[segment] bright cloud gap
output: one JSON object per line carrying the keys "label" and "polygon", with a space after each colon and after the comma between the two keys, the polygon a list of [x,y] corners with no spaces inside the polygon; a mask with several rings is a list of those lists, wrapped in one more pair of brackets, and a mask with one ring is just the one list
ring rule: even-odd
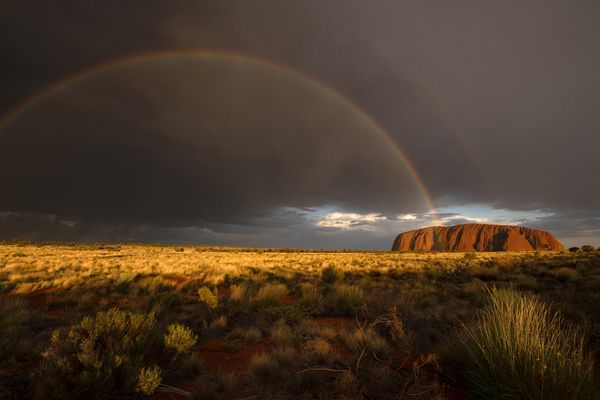
{"label": "bright cloud gap", "polygon": [[317,211],[306,216],[317,227],[333,229],[344,231],[355,230],[372,231],[400,231],[420,228],[433,225],[441,225],[445,226],[469,223],[513,225],[521,225],[530,224],[553,215],[542,210],[518,211],[499,209],[486,205],[475,204],[456,207],[446,207],[427,213],[413,213],[399,214],[395,216],[386,216],[380,213],[372,212],[363,214],[354,212],[347,212],[338,210],[334,211],[329,208]]}
{"label": "bright cloud gap", "polygon": [[344,230],[356,229],[363,230],[370,230],[374,224],[378,223],[378,222],[387,220],[386,216],[376,213],[362,214],[354,213],[332,212],[317,220],[315,224],[316,226],[328,228],[334,228]]}

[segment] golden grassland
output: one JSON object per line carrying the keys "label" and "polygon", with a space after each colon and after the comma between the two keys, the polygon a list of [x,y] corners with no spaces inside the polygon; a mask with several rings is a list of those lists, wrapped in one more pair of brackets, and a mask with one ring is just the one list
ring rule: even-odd
{"label": "golden grassland", "polygon": [[[195,246],[0,244],[0,398],[204,398],[227,399],[236,398],[319,399],[323,398],[418,399],[495,398],[554,398],[589,399],[597,396],[593,358],[600,348],[600,256],[599,252],[421,253],[284,250]],[[546,392],[530,391],[530,386],[546,387]],[[525,369],[513,371],[514,359]]]}

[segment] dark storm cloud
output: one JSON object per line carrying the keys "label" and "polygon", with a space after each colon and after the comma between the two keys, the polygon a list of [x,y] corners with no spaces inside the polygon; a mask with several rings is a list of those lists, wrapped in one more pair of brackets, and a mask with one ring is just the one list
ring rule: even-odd
{"label": "dark storm cloud", "polygon": [[[544,210],[555,215],[539,224],[568,238],[598,228],[600,186],[593,184],[600,169],[600,113],[600,54],[598,50],[600,3],[585,1],[424,1],[420,2],[337,0],[315,2],[297,1],[226,1],[118,2],[9,0],[0,5],[0,112],[8,110],[45,87],[80,70],[108,60],[146,51],[188,48],[226,49],[286,64],[335,88],[368,112],[385,127],[411,158],[439,205],[482,203],[508,210]],[[127,227],[149,224],[248,223],[265,228],[271,224],[294,226],[296,217],[275,217],[281,207],[316,208],[327,204],[359,213],[380,212],[387,216],[424,211],[418,191],[388,153],[379,158],[373,154],[384,143],[352,118],[340,118],[341,110],[316,111],[324,97],[311,92],[298,99],[288,80],[282,85],[263,76],[258,79],[278,99],[262,104],[279,114],[270,123],[249,118],[259,108],[242,110],[233,118],[217,110],[220,122],[197,116],[210,105],[205,98],[197,102],[180,87],[225,83],[225,79],[214,73],[203,82],[185,66],[170,69],[170,79],[132,70],[131,78],[102,76],[37,107],[5,130],[0,150],[3,182],[0,209],[77,217],[88,224],[107,223]],[[300,243],[310,243],[315,228],[307,221],[297,227],[307,238],[292,237]],[[306,106],[320,116],[307,127]],[[347,232],[347,236],[367,238],[363,232]],[[224,109],[228,103],[223,98],[216,102]],[[243,91],[249,100],[257,96]]]}
{"label": "dark storm cloud", "polygon": [[279,207],[311,207],[334,203],[347,208],[391,210],[395,207],[419,207],[422,199],[405,166],[374,126],[351,106],[317,85],[279,68],[251,61],[223,56],[203,57],[190,55],[171,58],[146,60],[103,71],[61,89],[27,111],[28,118],[21,118],[1,130],[0,173],[7,192],[0,200],[2,209],[64,215],[84,221],[133,224],[150,223],[182,225],[199,221],[220,222],[248,222]]}

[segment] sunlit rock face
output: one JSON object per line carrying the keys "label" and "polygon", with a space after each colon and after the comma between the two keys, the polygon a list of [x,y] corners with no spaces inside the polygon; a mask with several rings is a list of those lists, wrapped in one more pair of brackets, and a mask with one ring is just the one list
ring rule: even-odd
{"label": "sunlit rock face", "polygon": [[530,228],[518,226],[482,224],[466,224],[447,227],[438,226],[424,228],[403,233],[397,236],[391,250],[402,251],[452,251],[463,252],[486,251],[525,251],[548,250],[564,250],[563,246],[554,237],[551,233]]}

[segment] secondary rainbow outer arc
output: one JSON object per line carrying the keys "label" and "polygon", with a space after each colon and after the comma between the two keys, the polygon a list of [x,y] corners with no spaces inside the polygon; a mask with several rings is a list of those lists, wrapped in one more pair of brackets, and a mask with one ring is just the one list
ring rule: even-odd
{"label": "secondary rainbow outer arc", "polygon": [[469,144],[465,130],[459,123],[457,119],[446,102],[442,100],[440,96],[435,94],[434,90],[416,73],[400,60],[397,52],[392,51],[389,47],[378,45],[376,46],[381,50],[399,66],[402,72],[418,89],[421,95],[428,99],[437,111],[437,115],[452,132],[468,158],[470,163],[475,167],[475,171],[486,193],[493,198],[495,197],[493,189],[484,175],[485,169],[481,160],[473,150]]}
{"label": "secondary rainbow outer arc", "polygon": [[70,85],[102,72],[137,63],[168,58],[189,57],[212,58],[241,62],[249,62],[282,71],[313,86],[320,91],[324,92],[346,105],[375,129],[389,145],[406,168],[422,196],[431,216],[437,221],[434,202],[431,195],[411,160],[393,138],[391,134],[368,113],[352,101],[333,88],[300,71],[284,65],[253,56],[237,53],[214,50],[207,50],[186,50],[140,53],[125,57],[110,60],[93,66],[61,79],[23,102],[0,118],[0,131],[28,110],[60,90]]}

